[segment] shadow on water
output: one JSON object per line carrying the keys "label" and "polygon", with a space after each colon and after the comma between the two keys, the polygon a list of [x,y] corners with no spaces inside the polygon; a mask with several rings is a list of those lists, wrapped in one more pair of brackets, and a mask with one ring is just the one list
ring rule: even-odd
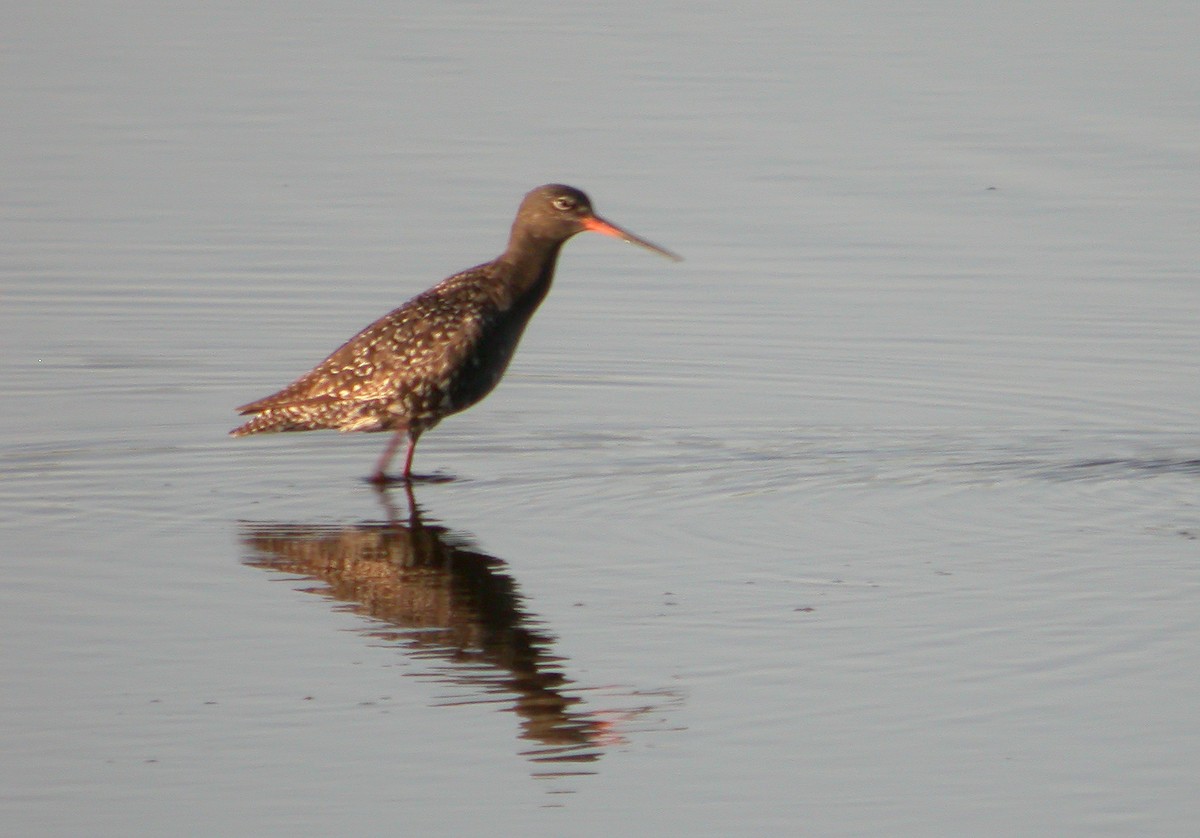
{"label": "shadow on water", "polygon": [[1066,465],[1046,476],[1064,479],[1104,479],[1119,476],[1149,477],[1170,474],[1200,476],[1200,459],[1174,458],[1160,458],[1123,459],[1115,458],[1086,460]]}
{"label": "shadow on water", "polygon": [[[504,561],[472,548],[467,539],[447,528],[425,522],[409,487],[405,487],[409,514],[403,520],[386,489],[378,492],[387,520],[344,525],[241,522],[241,542],[248,551],[244,564],[321,581],[323,586],[303,589],[350,605],[351,611],[381,622],[363,633],[403,647],[412,659],[435,663],[431,678],[455,688],[459,697],[437,702],[438,706],[504,705],[521,718],[519,737],[532,745],[520,753],[539,765],[534,777],[596,773],[583,767],[600,759],[606,749],[624,744],[633,723],[680,700],[667,690],[637,691],[618,687],[590,688],[572,682],[563,674],[564,659],[552,653],[554,639],[523,606],[523,598]],[[612,710],[584,710],[582,693],[592,691],[620,707]]]}
{"label": "shadow on water", "polygon": [[1200,459],[1183,456],[1121,457],[1102,457],[1071,459],[1029,456],[1016,456],[1000,459],[963,462],[955,464],[958,469],[968,469],[985,474],[1000,474],[1007,473],[1024,476],[1031,479],[1055,482],[1106,482],[1167,476],[1200,477]]}

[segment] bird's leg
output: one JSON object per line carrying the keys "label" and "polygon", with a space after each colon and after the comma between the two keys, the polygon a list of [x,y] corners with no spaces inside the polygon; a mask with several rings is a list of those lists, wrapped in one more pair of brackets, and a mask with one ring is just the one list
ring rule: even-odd
{"label": "bird's leg", "polygon": [[416,445],[420,435],[420,431],[409,430],[408,435],[408,445],[405,462],[403,476],[406,481],[411,479],[411,469],[415,451]]}
{"label": "bird's leg", "polygon": [[377,485],[385,485],[390,481],[385,472],[399,447],[401,440],[405,438],[409,438],[409,446],[404,476],[406,480],[409,476],[415,440],[409,430],[405,428],[396,432],[385,448],[370,479],[371,482]]}

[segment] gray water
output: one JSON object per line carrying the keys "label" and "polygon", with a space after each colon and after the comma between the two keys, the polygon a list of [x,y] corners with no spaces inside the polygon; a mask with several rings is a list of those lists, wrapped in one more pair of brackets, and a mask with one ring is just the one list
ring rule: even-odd
{"label": "gray water", "polygon": [[[1200,13],[1192,2],[972,8],[950,3],[876,4],[338,4],[309,2],[268,10],[237,4],[32,4],[4,13],[0,84],[0,533],[0,822],[6,835],[1194,835],[1199,814],[1200,378],[1200,68],[1194,48]],[[385,441],[380,435],[297,434],[230,440],[234,406],[275,391],[367,323],[444,276],[497,255],[521,194],[548,180],[584,187],[602,214],[686,256],[678,266],[608,238],[581,236],[565,248],[557,281],[499,390],[422,438],[416,469],[439,478],[379,495],[362,481]]]}

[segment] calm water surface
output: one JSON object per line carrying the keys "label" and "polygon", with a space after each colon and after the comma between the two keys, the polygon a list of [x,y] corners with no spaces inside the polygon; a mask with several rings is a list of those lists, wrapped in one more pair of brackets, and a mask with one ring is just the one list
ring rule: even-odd
{"label": "calm water surface", "polygon": [[[235,5],[23,9],[3,29],[0,155],[0,527],[5,584],[0,589],[0,822],[8,835],[932,835],[1193,835],[1197,819],[1200,550],[1200,340],[1197,10],[1189,3],[1095,4],[1087,12],[972,10],[935,2],[874,9],[619,4],[571,11],[542,2],[429,9],[307,2],[271,16]],[[523,191],[556,179],[588,189],[602,214],[686,255],[678,266],[612,240],[583,236],[566,247],[556,284],[499,391],[423,439],[417,469],[438,479],[380,494],[362,482],[386,439],[316,433],[231,441],[232,407],[277,389],[373,319],[443,276],[496,255]]]}

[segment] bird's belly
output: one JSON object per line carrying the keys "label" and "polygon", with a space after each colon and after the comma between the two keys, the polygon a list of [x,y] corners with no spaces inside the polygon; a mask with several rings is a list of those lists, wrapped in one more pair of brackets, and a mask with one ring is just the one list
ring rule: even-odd
{"label": "bird's belly", "polygon": [[484,398],[498,385],[514,356],[526,325],[536,307],[536,303],[529,306],[518,306],[511,309],[498,321],[494,321],[462,361],[453,377],[448,395],[454,404],[454,410],[459,411],[477,403]]}
{"label": "bird's belly", "polygon": [[507,369],[516,349],[518,335],[507,341],[494,343],[486,348],[481,347],[469,356],[452,380],[449,395],[455,410],[462,410],[477,403],[487,396],[499,383]]}

